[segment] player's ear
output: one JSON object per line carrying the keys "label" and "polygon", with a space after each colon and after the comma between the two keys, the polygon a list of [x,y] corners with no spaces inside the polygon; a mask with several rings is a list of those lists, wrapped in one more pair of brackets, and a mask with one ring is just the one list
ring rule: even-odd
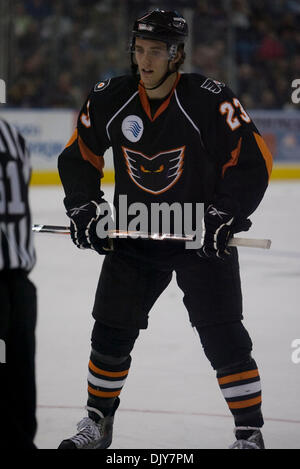
{"label": "player's ear", "polygon": [[171,63],[176,64],[182,59],[182,51],[179,49],[178,49],[175,57],[171,62]]}

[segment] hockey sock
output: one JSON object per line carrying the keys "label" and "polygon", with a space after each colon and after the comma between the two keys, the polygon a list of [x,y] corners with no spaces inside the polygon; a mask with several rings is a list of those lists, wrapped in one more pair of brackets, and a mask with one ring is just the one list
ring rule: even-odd
{"label": "hockey sock", "polygon": [[262,427],[264,422],[261,411],[261,404],[262,400],[261,395],[261,384],[259,374],[256,363],[252,358],[249,361],[234,367],[217,371],[217,377],[219,385],[223,395],[234,418],[236,427]]}
{"label": "hockey sock", "polygon": [[[121,392],[123,385],[124,385],[129,371],[131,360],[130,356],[124,358],[112,360],[100,360],[98,354],[92,351],[89,363],[88,380],[88,397],[87,410],[91,412],[92,408],[97,409],[101,413],[93,413],[92,417],[97,420],[95,414],[99,417],[109,415],[114,407],[115,402]],[[115,364],[111,362],[115,360]]]}

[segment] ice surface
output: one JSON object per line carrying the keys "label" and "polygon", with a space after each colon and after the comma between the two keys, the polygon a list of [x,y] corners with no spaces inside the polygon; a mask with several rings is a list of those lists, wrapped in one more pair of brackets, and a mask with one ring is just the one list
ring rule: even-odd
{"label": "ice surface", "polygon": [[[123,448],[225,448],[233,442],[233,421],[217,385],[215,374],[204,355],[198,337],[189,324],[187,313],[182,302],[182,294],[174,280],[155,305],[151,313],[148,331],[142,331],[132,354],[132,366],[125,386],[122,392],[120,408],[116,416],[112,449]],[[259,366],[263,388],[264,436],[267,448],[300,448],[300,365],[292,362],[292,341],[300,337],[299,293],[300,289],[300,222],[299,218],[300,182],[272,182],[261,205],[252,217],[253,226],[247,236],[273,239],[270,251],[247,248],[239,248],[244,301],[245,324],[254,342],[254,356]],[[36,364],[38,399],[38,428],[36,443],[40,449],[56,449],[61,440],[75,433],[77,422],[85,415],[87,366],[90,352],[90,334],[93,323],[91,309],[103,258],[92,251],[81,251],[72,244],[68,236],[62,235],[34,234],[38,260],[31,276],[38,289],[39,316],[36,334],[37,340]],[[68,224],[62,202],[64,194],[60,187],[32,187],[31,192],[33,223]],[[108,185],[105,189],[107,199],[112,200],[112,188]]]}

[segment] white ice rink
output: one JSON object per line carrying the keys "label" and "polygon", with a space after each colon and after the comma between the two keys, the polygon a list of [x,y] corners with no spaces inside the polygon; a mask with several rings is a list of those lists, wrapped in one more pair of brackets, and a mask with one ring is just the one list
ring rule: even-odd
{"label": "white ice rink", "polygon": [[[121,396],[121,404],[115,419],[113,449],[152,448],[210,449],[225,448],[233,442],[233,421],[217,384],[215,374],[203,353],[198,337],[189,324],[187,313],[182,302],[182,294],[174,280],[155,305],[151,313],[148,330],[142,331],[132,354],[132,366]],[[254,343],[254,356],[259,366],[263,389],[264,436],[267,449],[281,448],[300,449],[300,365],[292,362],[292,342],[300,337],[300,240],[300,182],[283,183],[272,182],[260,207],[252,217],[253,226],[247,237],[273,238],[271,251],[245,248],[239,248],[244,302],[245,323]],[[93,323],[91,313],[102,257],[91,251],[81,251],[74,246],[68,236],[35,234],[38,262],[30,277],[38,287],[38,313],[36,364],[38,400],[38,428],[36,443],[40,449],[56,449],[61,440],[75,433],[77,422],[85,415],[87,366],[90,352],[90,334]],[[44,188],[32,187],[31,192],[33,223],[68,224],[62,203],[63,189],[55,187]],[[112,188],[108,185],[105,191],[108,199],[112,200]]]}

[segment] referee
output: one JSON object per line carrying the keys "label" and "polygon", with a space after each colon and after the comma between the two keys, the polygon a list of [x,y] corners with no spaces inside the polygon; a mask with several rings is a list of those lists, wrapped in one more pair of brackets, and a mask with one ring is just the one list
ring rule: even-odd
{"label": "referee", "polygon": [[29,280],[28,275],[35,263],[35,251],[33,243],[31,228],[31,218],[28,197],[28,188],[31,171],[29,159],[29,153],[24,139],[14,127],[0,118],[0,387],[0,443],[1,449],[19,448],[24,449],[37,449],[33,443],[37,426],[35,413],[36,407],[35,364],[35,331],[37,311],[36,289],[33,283]]}

